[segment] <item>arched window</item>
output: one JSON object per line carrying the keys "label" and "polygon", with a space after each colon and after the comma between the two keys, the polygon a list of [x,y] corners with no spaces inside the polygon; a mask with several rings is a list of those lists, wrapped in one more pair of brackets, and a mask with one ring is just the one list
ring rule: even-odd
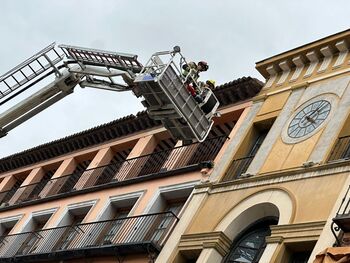
{"label": "arched window", "polygon": [[277,224],[277,219],[266,218],[257,222],[248,228],[234,241],[229,253],[224,259],[223,262],[228,263],[258,263],[260,258],[261,257],[266,246],[265,238],[270,235],[271,231],[269,226]]}

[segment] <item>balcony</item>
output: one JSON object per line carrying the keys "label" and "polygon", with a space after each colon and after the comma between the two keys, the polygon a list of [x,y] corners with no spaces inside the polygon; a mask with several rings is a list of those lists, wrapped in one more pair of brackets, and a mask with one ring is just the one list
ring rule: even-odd
{"label": "balcony", "polygon": [[66,226],[4,236],[0,237],[0,262],[29,262],[66,260],[76,258],[84,258],[96,256],[125,255],[143,253],[145,254],[150,253],[157,255],[179,219],[171,212],[128,217],[119,219],[80,224],[73,226]]}
{"label": "balcony", "polygon": [[[350,186],[349,186],[344,197],[343,198],[335,217],[332,219],[333,221],[331,225],[331,230],[337,242],[333,245],[335,246],[341,246],[346,243],[347,243],[347,247],[349,245],[350,229]],[[343,232],[338,233],[336,233],[340,231],[340,230]],[[347,240],[345,243],[343,241]]]}
{"label": "balcony", "polygon": [[230,166],[222,180],[224,182],[231,181],[239,178],[242,174],[246,172],[248,168],[254,157],[255,156],[249,156],[247,157],[236,159],[232,161]]}
{"label": "balcony", "polygon": [[166,176],[202,168],[203,165],[213,161],[227,138],[226,136],[220,136],[205,141],[201,143],[195,143],[191,144],[130,159],[124,161],[86,170],[81,173],[77,173],[41,181],[37,183],[27,185],[7,191],[0,192],[0,211],[8,209],[11,207],[27,205],[44,200],[54,199],[86,192],[94,191],[119,185]]}
{"label": "balcony", "polygon": [[338,226],[342,231],[346,232],[350,232],[350,186],[349,186],[345,195],[342,200],[342,202],[338,210],[336,215],[333,219],[333,222],[338,225]]}
{"label": "balcony", "polygon": [[350,157],[350,136],[345,136],[339,138],[330,156],[329,161],[333,161],[343,159],[349,159]]}

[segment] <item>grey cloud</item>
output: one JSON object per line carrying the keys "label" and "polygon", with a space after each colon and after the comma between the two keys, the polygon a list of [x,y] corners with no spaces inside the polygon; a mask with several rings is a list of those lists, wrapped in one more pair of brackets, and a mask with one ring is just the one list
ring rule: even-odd
{"label": "grey cloud", "polygon": [[[249,0],[243,1],[223,0],[219,1],[199,0],[193,1],[183,0],[173,1],[157,0],[147,1],[107,0],[101,1],[65,0],[55,1],[33,0],[29,1],[1,0],[0,31],[1,36],[0,53],[0,75],[53,41],[63,43],[138,54],[140,59],[144,63],[152,53],[161,50],[170,49],[175,45],[180,45],[185,56],[190,60],[207,60],[210,64],[210,70],[203,77],[217,80],[219,84],[244,76],[250,75],[262,80],[255,68],[255,62],[278,53],[345,29],[348,25],[347,13],[348,1],[307,1]],[[5,156],[91,127],[142,110],[140,102],[130,94],[113,93],[94,90],[82,90],[78,86],[73,94],[22,125],[0,140],[0,156]],[[5,108],[0,106],[0,113]]]}

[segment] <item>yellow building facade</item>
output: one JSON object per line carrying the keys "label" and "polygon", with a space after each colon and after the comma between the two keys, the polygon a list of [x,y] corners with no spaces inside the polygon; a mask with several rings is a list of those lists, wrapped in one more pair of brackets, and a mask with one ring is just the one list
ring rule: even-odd
{"label": "yellow building facade", "polygon": [[350,262],[346,255],[350,249],[346,249],[347,233],[347,217],[349,213],[347,192],[350,181],[349,174],[349,147],[350,75],[349,56],[350,31],[347,30],[271,57],[257,63],[256,68],[266,80],[264,87],[253,100],[252,106],[246,109],[244,122],[235,133],[225,152],[212,171],[206,183],[195,186],[192,198],[183,216],[187,219],[178,224],[168,242],[158,257],[157,262],[280,262],[284,263],[321,262],[326,258],[332,262],[343,258],[341,262]]}

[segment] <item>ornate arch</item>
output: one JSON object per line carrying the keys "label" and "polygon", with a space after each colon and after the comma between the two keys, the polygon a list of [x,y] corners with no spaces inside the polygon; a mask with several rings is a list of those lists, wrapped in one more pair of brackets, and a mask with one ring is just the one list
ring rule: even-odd
{"label": "ornate arch", "polygon": [[225,215],[215,228],[215,231],[222,231],[229,239],[234,240],[238,234],[248,226],[260,219],[269,216],[273,216],[278,218],[278,225],[290,223],[294,217],[295,209],[295,199],[286,190],[278,188],[274,188],[272,189],[267,189],[253,194],[244,199]]}

